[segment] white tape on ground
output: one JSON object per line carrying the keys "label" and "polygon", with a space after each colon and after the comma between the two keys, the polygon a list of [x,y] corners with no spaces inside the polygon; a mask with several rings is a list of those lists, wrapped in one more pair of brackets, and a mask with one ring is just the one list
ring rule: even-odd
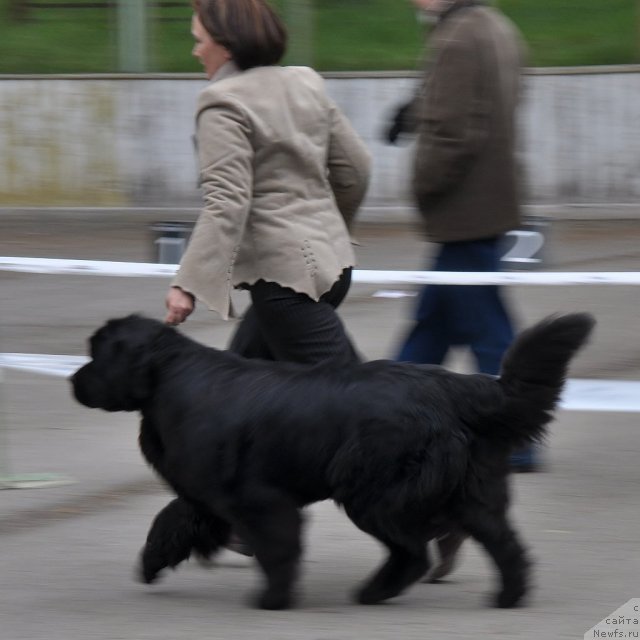
{"label": "white tape on ground", "polygon": [[[576,411],[625,412],[640,412],[640,381],[621,381],[594,379],[570,379],[567,383],[560,404],[562,409]],[[61,377],[68,377],[88,361],[87,357],[79,356],[8,353],[0,354],[0,367],[17,370]]]}
{"label": "white tape on ground", "polygon": [[[592,285],[601,284],[630,285],[635,286],[640,285],[640,272],[453,272],[373,270],[354,270],[352,280],[355,283],[395,285],[402,284],[505,285]],[[0,257],[0,270],[18,272],[48,274],[93,275],[131,277],[171,277],[176,273],[178,265],[150,263],[139,263],[11,257]]]}

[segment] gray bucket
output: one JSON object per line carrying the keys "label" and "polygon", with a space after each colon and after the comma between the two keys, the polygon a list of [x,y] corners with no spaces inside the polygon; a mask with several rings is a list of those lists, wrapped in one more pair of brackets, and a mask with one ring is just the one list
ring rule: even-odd
{"label": "gray bucket", "polygon": [[156,262],[164,264],[179,264],[188,242],[194,225],[191,223],[168,221],[170,222],[159,222],[152,225],[151,228],[155,235],[154,244],[154,256]]}

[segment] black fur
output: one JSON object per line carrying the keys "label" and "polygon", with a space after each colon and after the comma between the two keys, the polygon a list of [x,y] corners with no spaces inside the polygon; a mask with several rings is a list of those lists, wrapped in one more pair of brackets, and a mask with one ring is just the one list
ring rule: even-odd
{"label": "black fur", "polygon": [[383,566],[356,592],[358,602],[371,605],[396,596],[428,571],[427,540],[447,530],[461,529],[481,543],[498,566],[502,583],[495,600],[498,607],[518,605],[527,590],[528,564],[524,550],[508,520],[508,456],[513,449],[543,437],[562,389],[570,359],[586,340],[595,321],[585,313],[548,319],[521,334],[505,356],[502,377],[456,374],[439,367],[379,361],[340,367],[329,365],[314,367],[249,360],[201,345],[157,321],[135,315],[110,321],[91,337],[91,360],[72,377],[75,398],[85,406],[113,411],[141,411],[140,445],[145,458],[179,495],[155,518],[142,554],[140,574],[146,582],[153,582],[164,568],[176,566],[193,552],[207,558],[228,540],[230,525],[251,545],[268,583],[256,604],[270,610],[289,607],[301,552],[301,507],[330,498],[342,506],[354,524],[386,545],[389,555]]}

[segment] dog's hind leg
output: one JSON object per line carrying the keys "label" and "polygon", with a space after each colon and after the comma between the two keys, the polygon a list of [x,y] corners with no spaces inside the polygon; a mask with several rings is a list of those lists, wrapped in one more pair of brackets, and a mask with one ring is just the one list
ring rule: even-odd
{"label": "dog's hind leg", "polygon": [[249,501],[243,501],[238,511],[238,532],[253,550],[256,558],[266,576],[267,586],[254,602],[257,607],[271,610],[286,609],[292,606],[293,595],[292,591],[298,572],[299,561],[302,551],[300,538],[301,534],[302,518],[298,508],[289,498],[275,491],[269,492],[262,490]]}
{"label": "dog's hind leg", "polygon": [[160,511],[153,522],[141,555],[139,571],[140,579],[146,583],[154,582],[162,570],[168,567],[174,568],[195,553],[204,558],[208,558],[220,548],[228,539],[231,525],[220,518],[203,510],[180,498],[176,498]]}
{"label": "dog's hind leg", "polygon": [[526,594],[528,589],[529,569],[530,564],[524,547],[519,540],[516,533],[509,523],[505,513],[497,514],[485,507],[479,505],[471,508],[466,508],[460,525],[486,549],[496,565],[501,575],[502,587],[495,597],[494,603],[496,607],[507,608],[517,606]]}
{"label": "dog's hind leg", "polygon": [[[383,543],[389,551],[389,555],[386,561],[378,570],[355,594],[355,600],[361,604],[375,604],[397,596],[409,586],[423,577],[429,568],[429,561],[426,541],[420,534],[412,535],[409,530],[398,531],[394,534],[373,523],[370,518],[365,519],[359,517],[348,509],[346,509],[349,516],[358,527]],[[398,521],[402,520],[400,515]]]}
{"label": "dog's hind leg", "polygon": [[380,536],[376,536],[389,549],[389,557],[379,570],[356,592],[356,600],[361,604],[376,604],[399,595],[409,586],[424,576],[429,566],[427,558],[426,541],[420,541],[410,545],[402,544],[387,540]]}

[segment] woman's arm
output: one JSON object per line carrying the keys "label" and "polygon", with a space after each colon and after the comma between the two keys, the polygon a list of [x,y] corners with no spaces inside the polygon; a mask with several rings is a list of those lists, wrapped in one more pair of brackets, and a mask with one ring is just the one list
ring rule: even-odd
{"label": "woman's arm", "polygon": [[197,145],[204,205],[172,285],[201,300],[226,318],[229,313],[229,294],[232,288],[232,271],[251,205],[253,182],[253,152],[248,121],[241,107],[232,101],[222,99],[211,102],[197,117]]}

